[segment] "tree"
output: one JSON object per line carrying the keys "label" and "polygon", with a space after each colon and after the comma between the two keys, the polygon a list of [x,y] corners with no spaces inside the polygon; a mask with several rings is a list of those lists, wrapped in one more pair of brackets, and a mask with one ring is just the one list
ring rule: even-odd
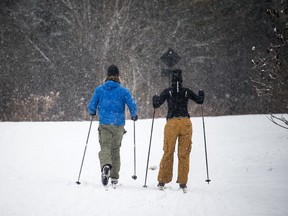
{"label": "tree", "polygon": [[[266,55],[252,60],[253,65],[254,64],[257,74],[255,78],[251,78],[257,93],[261,97],[270,97],[270,109],[272,106],[276,106],[279,113],[286,113],[279,117],[271,113],[270,114],[269,119],[274,123],[284,128],[288,129],[288,122],[287,118],[288,102],[288,61],[287,63],[288,55],[288,0],[281,0],[281,6],[280,10],[274,8],[266,10],[267,14],[270,18],[273,25],[273,37],[269,45],[266,50]],[[252,51],[256,49],[255,47],[252,47]]]}

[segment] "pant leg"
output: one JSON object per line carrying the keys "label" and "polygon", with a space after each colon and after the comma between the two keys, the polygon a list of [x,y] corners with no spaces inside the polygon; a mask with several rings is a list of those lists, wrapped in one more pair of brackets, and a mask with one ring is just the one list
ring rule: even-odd
{"label": "pant leg", "polygon": [[158,182],[167,183],[171,182],[173,175],[173,165],[175,146],[178,134],[174,119],[171,119],[167,121],[167,122],[164,129],[164,141],[163,150],[164,152],[160,163],[160,167],[158,175]]}
{"label": "pant leg", "polygon": [[183,118],[182,121],[178,143],[178,174],[177,183],[181,184],[187,184],[189,171],[190,155],[190,154],[192,147],[192,124],[190,119],[188,118]]}
{"label": "pant leg", "polygon": [[119,179],[119,174],[121,165],[120,150],[121,145],[124,132],[125,131],[123,126],[114,126],[113,131],[113,142],[111,148],[111,159],[112,161],[111,178]]}
{"label": "pant leg", "polygon": [[102,169],[104,165],[108,164],[112,165],[111,154],[111,150],[113,134],[111,130],[110,132],[109,125],[99,125],[98,130],[99,136],[100,150],[98,154],[98,155],[100,162],[100,168]]}

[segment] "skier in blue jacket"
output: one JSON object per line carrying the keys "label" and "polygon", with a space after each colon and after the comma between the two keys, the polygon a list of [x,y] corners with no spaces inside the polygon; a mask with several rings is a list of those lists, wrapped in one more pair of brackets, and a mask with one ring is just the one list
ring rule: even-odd
{"label": "skier in blue jacket", "polygon": [[104,84],[99,86],[96,88],[88,106],[88,111],[93,117],[98,109],[99,123],[99,129],[98,127],[100,148],[99,157],[101,169],[101,179],[104,186],[108,184],[110,176],[111,178],[111,183],[116,184],[118,183],[120,167],[120,149],[123,136],[126,131],[124,130],[125,120],[125,105],[128,106],[132,120],[137,121],[138,117],[137,110],[137,106],[128,89],[125,88],[120,85],[119,71],[116,65],[112,65],[108,67],[107,77]]}

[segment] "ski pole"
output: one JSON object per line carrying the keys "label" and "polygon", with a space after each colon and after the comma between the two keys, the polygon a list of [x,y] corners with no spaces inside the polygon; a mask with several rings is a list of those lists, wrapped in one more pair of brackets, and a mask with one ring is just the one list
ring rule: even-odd
{"label": "ski pole", "polygon": [[149,148],[148,153],[147,164],[146,169],[145,182],[143,187],[147,187],[146,183],[147,179],[147,177],[149,162],[150,153],[151,145],[152,137],[153,129],[155,114],[155,108],[154,108],[152,121],[151,132],[150,137]]}
{"label": "ski pole", "polygon": [[83,165],[86,152],[88,142],[91,128],[92,124],[93,116],[91,116],[91,120],[89,129],[87,138],[85,147],[83,156],[82,160],[79,174],[78,179],[76,182],[76,184],[79,184],[77,185],[81,184],[80,180],[79,182],[81,174]]}
{"label": "ski pole", "polygon": [[136,170],[136,140],[135,136],[136,138],[135,133],[135,120],[134,123],[134,175],[132,177],[135,181],[137,179]]}
{"label": "ski pole", "polygon": [[205,153],[206,163],[207,179],[206,181],[209,185],[209,183],[211,180],[209,178],[208,164],[207,149],[206,144],[206,140],[205,125],[204,118],[203,105],[201,105],[202,116],[203,128],[204,139]]}

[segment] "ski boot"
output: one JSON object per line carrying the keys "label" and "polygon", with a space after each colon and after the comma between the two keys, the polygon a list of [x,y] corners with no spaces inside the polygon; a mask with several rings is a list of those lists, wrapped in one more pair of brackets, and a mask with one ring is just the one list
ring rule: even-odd
{"label": "ski boot", "polygon": [[159,190],[163,191],[164,189],[165,183],[159,182],[157,186]]}
{"label": "ski boot", "polygon": [[111,183],[113,188],[116,189],[116,185],[118,184],[118,179],[114,178],[111,178]]}
{"label": "ski boot", "polygon": [[110,174],[110,167],[109,165],[105,165],[105,167],[104,165],[102,169],[101,180],[103,185],[106,186],[107,186],[109,180]]}
{"label": "ski boot", "polygon": [[182,188],[183,193],[187,193],[187,188],[186,184],[179,184],[180,188],[181,190]]}

